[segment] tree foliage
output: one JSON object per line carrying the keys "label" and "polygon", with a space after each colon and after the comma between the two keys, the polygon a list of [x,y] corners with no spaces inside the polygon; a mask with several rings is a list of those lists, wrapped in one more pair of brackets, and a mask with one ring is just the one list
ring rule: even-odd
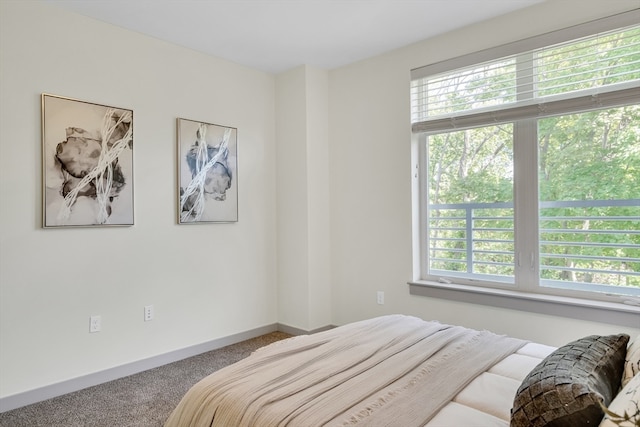
{"label": "tree foliage", "polygon": [[[640,104],[538,119],[538,176],[541,279],[640,287],[640,111]],[[514,173],[513,134],[514,124],[509,123],[431,135],[428,139],[428,194],[430,209],[430,264],[433,269],[468,272],[467,252],[471,245],[473,256],[473,274],[513,276],[513,191]],[[555,91],[584,89],[585,76],[599,84],[640,78],[640,29],[610,37],[596,52],[591,45],[564,47],[547,50],[540,66],[553,83],[540,88],[544,95],[553,95]],[[472,93],[482,105],[485,95],[467,75],[459,75],[441,95],[451,105],[468,105]],[[590,73],[587,57],[606,56],[612,66]],[[633,40],[629,48],[619,49],[622,37]],[[466,208],[474,207],[474,222],[469,225]],[[501,90],[510,86],[496,76],[496,89]],[[437,208],[443,204],[457,204],[456,208]],[[583,76],[578,80],[574,77],[581,72]]]}

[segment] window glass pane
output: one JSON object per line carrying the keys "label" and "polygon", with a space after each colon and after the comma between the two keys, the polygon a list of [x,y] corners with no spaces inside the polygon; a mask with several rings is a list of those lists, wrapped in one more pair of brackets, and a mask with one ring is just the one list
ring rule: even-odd
{"label": "window glass pane", "polygon": [[589,290],[613,293],[640,294],[640,105],[544,119],[538,122],[539,142],[539,178],[540,278],[542,286]]}
{"label": "window glass pane", "polygon": [[598,87],[640,79],[640,26],[623,32],[618,31],[611,34],[605,34],[595,37],[589,37],[581,41],[573,42],[539,50],[537,54],[538,82],[538,96],[545,96]]}
{"label": "window glass pane", "polygon": [[514,274],[513,171],[513,125],[507,124],[440,134],[429,136],[427,140],[428,154],[428,255],[430,275],[472,278],[513,283]]}
{"label": "window glass pane", "polygon": [[[483,111],[492,111],[498,118],[502,115],[498,112],[529,104],[534,100],[540,103],[547,102],[546,97],[561,95],[564,100],[580,91],[588,90],[588,96],[618,90],[622,87],[630,87],[640,80],[640,27],[636,26],[595,35],[480,63],[443,73],[411,79],[411,96],[412,124],[425,122],[422,127],[447,117],[463,122],[465,117]],[[545,114],[545,107],[540,105],[540,112]],[[527,110],[521,110],[517,114],[527,114]]]}
{"label": "window glass pane", "polygon": [[424,120],[430,117],[446,114],[455,113],[515,102],[516,98],[516,59],[512,57],[455,71],[455,72],[433,77],[413,80],[411,84],[412,108],[412,122]]}

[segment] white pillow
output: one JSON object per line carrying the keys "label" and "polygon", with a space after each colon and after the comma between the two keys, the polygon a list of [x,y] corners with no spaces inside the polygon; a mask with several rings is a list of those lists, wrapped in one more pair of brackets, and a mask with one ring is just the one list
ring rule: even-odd
{"label": "white pillow", "polygon": [[640,421],[640,374],[636,374],[617,395],[608,407],[609,411],[623,417],[627,414],[632,415],[629,421],[621,421],[625,418],[617,418],[607,414],[599,425],[599,427],[633,427],[639,425]]}
{"label": "white pillow", "polygon": [[640,372],[640,336],[637,336],[629,345],[627,349],[627,353],[625,359],[623,375],[621,385],[623,387],[635,376]]}

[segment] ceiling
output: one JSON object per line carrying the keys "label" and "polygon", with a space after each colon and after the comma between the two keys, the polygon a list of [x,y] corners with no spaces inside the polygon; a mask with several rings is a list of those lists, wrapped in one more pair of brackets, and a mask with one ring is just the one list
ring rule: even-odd
{"label": "ceiling", "polygon": [[44,0],[51,4],[102,21],[269,73],[278,73],[303,64],[326,69],[332,69],[389,51],[433,36],[535,4],[546,0],[90,0]]}

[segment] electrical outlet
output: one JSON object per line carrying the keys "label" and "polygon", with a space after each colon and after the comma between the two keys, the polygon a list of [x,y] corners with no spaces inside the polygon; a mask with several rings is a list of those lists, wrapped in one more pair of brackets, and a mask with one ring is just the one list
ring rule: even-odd
{"label": "electrical outlet", "polygon": [[90,317],[90,333],[100,332],[101,330],[101,316],[97,315]]}
{"label": "electrical outlet", "polygon": [[144,321],[150,321],[153,319],[154,313],[153,309],[153,305],[149,305],[144,307]]}
{"label": "electrical outlet", "polygon": [[384,304],[384,292],[382,291],[377,291],[377,304],[382,305]]}

